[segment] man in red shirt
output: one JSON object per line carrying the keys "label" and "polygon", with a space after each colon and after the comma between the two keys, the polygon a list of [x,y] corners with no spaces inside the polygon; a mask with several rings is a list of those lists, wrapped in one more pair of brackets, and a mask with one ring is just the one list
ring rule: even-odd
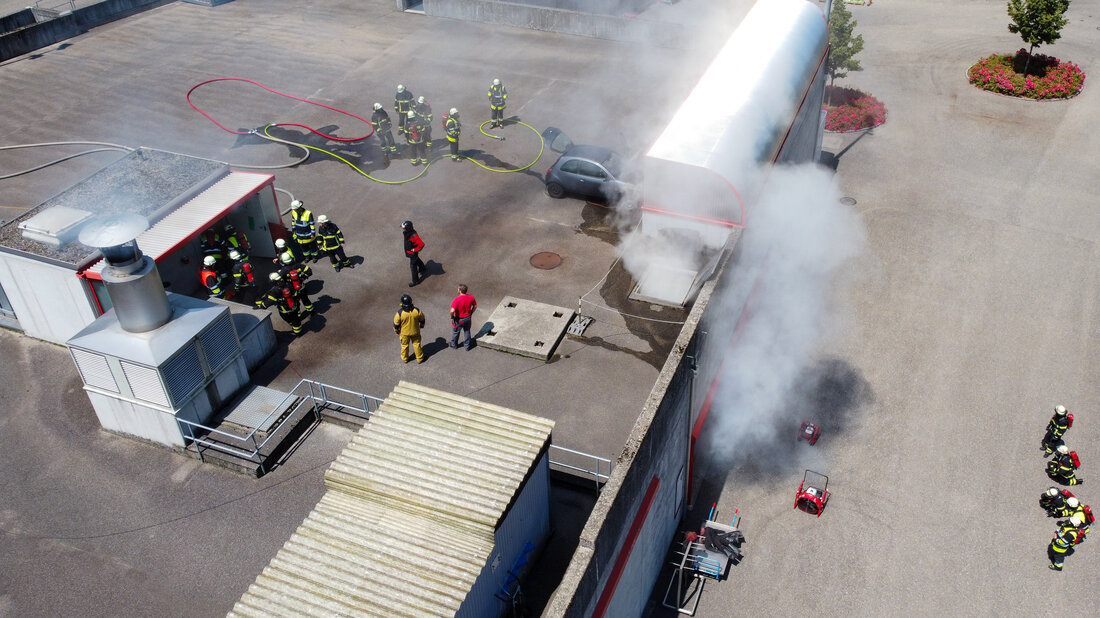
{"label": "man in red shirt", "polygon": [[464,347],[468,352],[472,347],[471,330],[472,316],[477,306],[474,296],[467,293],[468,287],[464,284],[459,284],[458,289],[459,295],[453,300],[450,309],[450,313],[453,329],[453,334],[450,347],[457,348],[460,331],[465,332],[465,340]]}
{"label": "man in red shirt", "polygon": [[413,287],[422,281],[426,271],[426,267],[420,257],[420,251],[424,248],[425,244],[414,228],[411,221],[404,221],[401,226],[403,231],[404,241],[404,251],[406,256],[409,260],[411,276],[409,287]]}

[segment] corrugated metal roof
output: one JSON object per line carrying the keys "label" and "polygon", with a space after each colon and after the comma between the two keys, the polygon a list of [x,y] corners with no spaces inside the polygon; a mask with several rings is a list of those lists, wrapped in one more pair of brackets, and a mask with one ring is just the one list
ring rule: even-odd
{"label": "corrugated metal roof", "polygon": [[[151,256],[157,262],[180,245],[196,237],[225,215],[230,210],[250,196],[271,179],[271,175],[233,171],[176,209],[137,237],[137,244],[143,254]],[[103,259],[84,271],[90,279],[101,279],[100,274],[107,264]]]}
{"label": "corrugated metal roof", "polygon": [[553,421],[402,381],[325,473],[328,492],[232,610],[230,616],[352,615],[375,616],[447,616],[456,613],[492,553],[496,528],[527,475],[550,440]]}

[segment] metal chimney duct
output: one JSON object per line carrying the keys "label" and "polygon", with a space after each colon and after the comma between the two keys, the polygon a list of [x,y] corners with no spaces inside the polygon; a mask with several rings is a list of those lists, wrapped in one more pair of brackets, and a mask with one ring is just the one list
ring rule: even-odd
{"label": "metal chimney duct", "polygon": [[136,236],[148,228],[148,222],[144,217],[134,214],[118,214],[95,219],[86,224],[79,233],[79,241],[87,246],[99,249],[108,265],[102,272],[102,277],[112,302],[119,325],[126,331],[140,333],[156,329],[170,321],[173,312],[154,260],[142,254],[136,243]]}

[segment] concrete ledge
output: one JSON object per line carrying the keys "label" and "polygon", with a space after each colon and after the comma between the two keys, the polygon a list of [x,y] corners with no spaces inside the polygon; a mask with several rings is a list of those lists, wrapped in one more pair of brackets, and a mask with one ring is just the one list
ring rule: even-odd
{"label": "concrete ledge", "polygon": [[548,305],[532,301],[506,296],[492,313],[481,331],[489,330],[477,339],[478,345],[490,348],[548,361],[572,320],[574,312],[570,309]]}
{"label": "concrete ledge", "polygon": [[53,19],[27,26],[0,36],[0,61],[5,61],[79,35],[94,27],[117,20],[144,10],[168,3],[173,0],[106,0],[96,4],[81,8]]}
{"label": "concrete ledge", "polygon": [[15,13],[0,17],[0,34],[14,31],[30,25],[36,22],[32,8],[27,8]]}

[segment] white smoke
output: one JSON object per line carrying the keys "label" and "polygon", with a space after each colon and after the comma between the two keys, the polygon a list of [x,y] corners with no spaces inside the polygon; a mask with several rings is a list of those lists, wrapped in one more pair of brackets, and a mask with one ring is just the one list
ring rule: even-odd
{"label": "white smoke", "polygon": [[[742,242],[742,254],[732,272],[725,275],[754,281],[743,328],[724,362],[719,387],[708,421],[711,425],[709,441],[717,458],[734,463],[767,452],[777,443],[793,444],[805,392],[804,383],[809,369],[828,353],[820,345],[847,323],[848,311],[836,283],[852,279],[837,277],[866,249],[867,237],[861,217],[850,207],[842,204],[832,173],[816,165],[775,167],[757,202],[751,209]],[[729,298],[721,298],[712,310],[718,312]],[[822,380],[836,380],[837,376],[821,376]]]}

